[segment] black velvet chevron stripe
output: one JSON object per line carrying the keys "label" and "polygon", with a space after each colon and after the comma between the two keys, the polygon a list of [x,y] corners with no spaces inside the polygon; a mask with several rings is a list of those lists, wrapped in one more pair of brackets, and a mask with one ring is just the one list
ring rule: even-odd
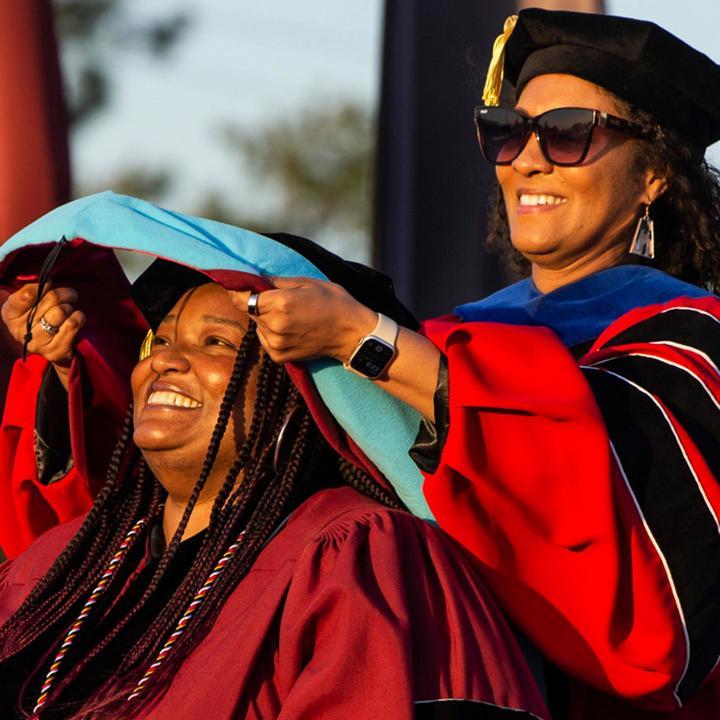
{"label": "black velvet chevron stripe", "polygon": [[418,703],[415,704],[415,720],[537,720],[537,716],[527,712],[494,706],[486,703],[448,699]]}
{"label": "black velvet chevron stripe", "polygon": [[666,311],[638,323],[607,340],[601,347],[607,347],[625,344],[651,342],[670,342],[690,346],[707,355],[717,367],[720,367],[720,322],[712,316],[699,310],[686,308],[679,308]]}
{"label": "black velvet chevron stripe", "polygon": [[668,419],[654,400],[647,394],[619,376],[598,368],[583,368],[601,410],[622,468],[645,520],[668,565],[684,617],[690,644],[690,656],[687,671],[678,689],[678,695],[682,701],[696,690],[714,666],[720,652],[720,582],[720,536],[715,518],[708,506]]}
{"label": "black velvet chevron stripe", "polygon": [[720,482],[720,409],[716,403],[717,399],[712,396],[700,378],[689,369],[652,357],[633,355],[627,355],[597,364],[598,367],[615,372],[640,385],[646,390],[660,398],[673,417],[690,436],[693,442],[703,456],[718,482]]}

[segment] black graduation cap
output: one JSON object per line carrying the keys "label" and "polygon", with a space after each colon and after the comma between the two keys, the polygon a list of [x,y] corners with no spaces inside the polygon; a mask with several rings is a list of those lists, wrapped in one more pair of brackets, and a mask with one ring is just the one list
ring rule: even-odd
{"label": "black graduation cap", "polygon": [[704,148],[720,139],[720,67],[708,57],[652,22],[600,14],[554,11],[531,8],[520,12],[512,30],[506,23],[505,38],[504,76],[519,94],[527,82],[538,75],[553,73],[571,74],[600,86],[633,105],[652,114],[661,125],[674,129],[691,144]]}

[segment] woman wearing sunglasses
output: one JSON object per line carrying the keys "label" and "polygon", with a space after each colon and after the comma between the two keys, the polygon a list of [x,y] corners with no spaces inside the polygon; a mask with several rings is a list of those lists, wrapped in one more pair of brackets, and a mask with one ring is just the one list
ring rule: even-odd
{"label": "woman wearing sunglasses", "polygon": [[[551,662],[573,678],[569,711],[556,705],[557,718],[707,718],[720,716],[720,682],[715,671],[720,651],[720,379],[720,304],[713,294],[720,286],[720,183],[704,159],[705,147],[720,138],[720,67],[653,23],[606,16],[529,9],[509,19],[495,46],[482,106],[474,113],[484,158],[495,165],[499,190],[491,224],[491,243],[503,249],[527,278],[483,300],[456,307],[452,315],[425,322],[420,334],[385,323],[338,287],[309,279],[284,280],[258,297],[240,293],[235,301],[255,316],[262,345],[277,362],[331,355],[417,409],[425,419],[411,453],[425,476],[424,493],[439,524],[469,549],[506,612]],[[515,101],[498,105],[503,74],[515,92]]]}

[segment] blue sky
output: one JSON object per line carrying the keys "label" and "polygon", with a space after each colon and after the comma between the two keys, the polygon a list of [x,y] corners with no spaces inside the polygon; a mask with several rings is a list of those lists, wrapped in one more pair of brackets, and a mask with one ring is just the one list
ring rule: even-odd
{"label": "blue sky", "polygon": [[[186,7],[195,16],[192,28],[168,61],[149,63],[146,58],[123,56],[116,63],[115,99],[111,107],[78,134],[73,147],[75,176],[83,186],[99,187],[121,169],[138,165],[174,168],[180,181],[166,203],[180,210],[192,210],[203,191],[211,188],[252,197],[253,179],[242,174],[219,140],[220,128],[231,122],[251,128],[315,103],[352,98],[370,105],[376,104],[379,79],[383,0],[243,0],[131,0],[131,12],[139,18]],[[720,4],[715,0],[613,0],[608,3],[608,12],[654,20],[720,62]],[[711,154],[720,162],[720,151]]]}
{"label": "blue sky", "polygon": [[178,210],[191,210],[201,189],[209,188],[251,190],[253,185],[242,178],[232,158],[228,158],[218,136],[222,127],[233,122],[250,128],[273,118],[293,113],[310,104],[349,98],[374,106],[376,99],[382,17],[380,0],[305,0],[301,3],[285,0],[131,0],[133,15],[155,17],[165,9],[189,8],[195,18],[191,29],[167,62],[151,62],[144,57],[120,56],[115,68],[114,103],[77,135],[73,146],[74,172],[82,186],[99,185],[123,168],[137,164],[175,167],[181,180],[170,201]]}

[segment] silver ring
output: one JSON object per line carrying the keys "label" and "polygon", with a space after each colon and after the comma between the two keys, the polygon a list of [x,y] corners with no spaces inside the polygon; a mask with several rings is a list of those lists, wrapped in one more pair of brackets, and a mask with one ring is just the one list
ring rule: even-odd
{"label": "silver ring", "polygon": [[54,325],[49,323],[44,316],[39,319],[39,324],[42,330],[53,336],[58,334],[59,330],[60,330],[59,326]]}
{"label": "silver ring", "polygon": [[258,304],[260,293],[256,292],[252,292],[248,297],[247,306],[247,311],[249,315],[254,316],[259,316],[260,314]]}

